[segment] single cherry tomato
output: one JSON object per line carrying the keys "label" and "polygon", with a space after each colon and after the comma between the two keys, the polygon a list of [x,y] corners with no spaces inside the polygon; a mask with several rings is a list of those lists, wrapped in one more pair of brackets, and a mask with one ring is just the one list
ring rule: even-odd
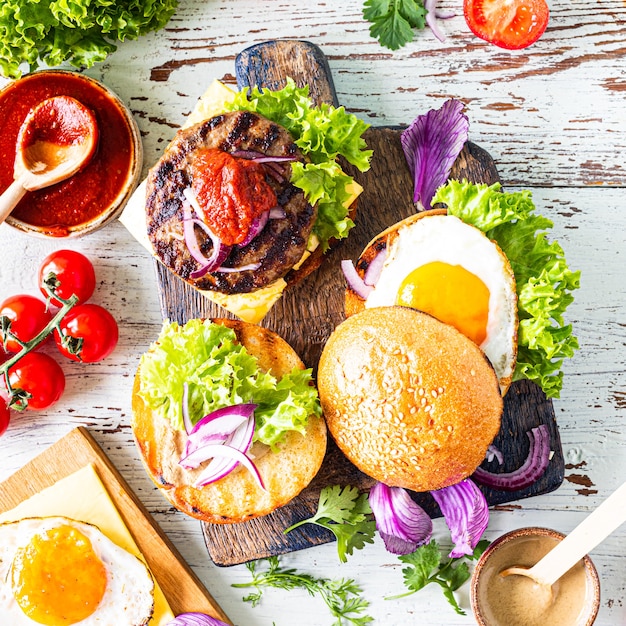
{"label": "single cherry tomato", "polygon": [[65,388],[65,376],[59,364],[47,354],[33,351],[26,354],[13,366],[9,370],[9,381],[13,389],[21,389],[32,395],[28,400],[28,409],[36,410],[48,408],[60,398]]}
{"label": "single cherry tomato", "polygon": [[[51,274],[55,274],[57,283],[55,290],[56,295],[66,301],[75,293],[80,303],[84,303],[91,297],[94,291],[96,281],[94,268],[90,260],[81,253],[70,250],[59,250],[47,256],[40,266],[38,275],[39,285],[42,293],[47,297],[48,293],[43,286]],[[53,305],[61,307],[62,303],[55,298],[50,298]]]}
{"label": "single cherry tomato", "polygon": [[[118,326],[112,315],[104,308],[95,304],[85,304],[75,306],[65,315],[60,324],[61,336],[55,330],[55,340],[59,349],[63,355],[75,361],[90,362],[96,362],[108,357],[116,346],[118,339]],[[72,338],[82,341],[78,354],[74,354],[65,343]]]}
{"label": "single cherry tomato", "polygon": [[547,26],[549,18],[549,9],[545,0],[464,0],[464,13],[466,21],[471,31],[478,37],[505,49],[522,49],[536,42],[544,32]]}
{"label": "single cherry tomato", "polygon": [[[29,295],[16,295],[5,300],[0,306],[0,316],[6,316],[11,322],[10,331],[23,342],[27,342],[31,340],[43,330],[52,318],[52,314],[43,300]],[[20,343],[10,338],[4,346],[6,351],[16,353],[21,350]]]}
{"label": "single cherry tomato", "polygon": [[0,436],[6,431],[10,421],[10,410],[8,407],[7,401],[0,395]]}

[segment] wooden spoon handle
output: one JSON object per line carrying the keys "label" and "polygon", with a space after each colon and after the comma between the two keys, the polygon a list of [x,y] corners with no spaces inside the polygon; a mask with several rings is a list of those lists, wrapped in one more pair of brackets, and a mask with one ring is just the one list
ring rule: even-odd
{"label": "wooden spoon handle", "polygon": [[562,541],[544,557],[529,571],[528,575],[547,584],[551,585],[594,548],[626,521],[626,483],[624,483],[595,510],[587,517]]}
{"label": "wooden spoon handle", "polygon": [[20,179],[16,179],[11,184],[0,196],[0,224],[4,222],[7,217],[26,193],[26,189],[24,188]]}

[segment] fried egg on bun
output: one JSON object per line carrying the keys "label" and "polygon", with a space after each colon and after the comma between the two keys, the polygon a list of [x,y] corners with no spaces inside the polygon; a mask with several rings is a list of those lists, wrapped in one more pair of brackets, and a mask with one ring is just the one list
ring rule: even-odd
{"label": "fried egg on bun", "polygon": [[487,356],[496,371],[502,392],[506,393],[511,383],[516,364],[518,319],[516,286],[514,274],[508,259],[499,247],[477,228],[441,210],[431,210],[416,214],[388,228],[369,243],[356,264],[356,269],[363,278],[371,264],[379,264],[379,273],[367,298],[360,297],[350,286],[346,293],[346,314],[351,315],[366,308],[399,305],[421,310],[454,327],[477,344]]}

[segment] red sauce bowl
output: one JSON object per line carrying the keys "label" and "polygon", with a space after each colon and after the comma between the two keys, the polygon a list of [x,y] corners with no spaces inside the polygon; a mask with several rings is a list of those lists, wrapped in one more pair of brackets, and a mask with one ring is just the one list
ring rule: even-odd
{"label": "red sauce bowl", "polygon": [[27,192],[5,222],[25,233],[38,236],[60,238],[81,236],[99,229],[119,216],[138,183],[141,173],[143,152],[139,131],[133,116],[116,94],[96,80],[77,72],[62,70],[42,70],[27,75],[7,85],[0,94],[0,194],[12,183],[17,139],[20,126],[31,108],[47,98],[59,95],[72,96],[94,112],[98,124],[99,140],[95,154],[82,170],[66,180],[38,191]]}

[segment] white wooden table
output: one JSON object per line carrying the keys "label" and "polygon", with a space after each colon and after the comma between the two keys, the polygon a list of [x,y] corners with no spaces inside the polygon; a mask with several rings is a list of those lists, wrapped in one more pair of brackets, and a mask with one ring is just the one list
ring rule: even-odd
{"label": "white wooden table", "polygon": [[[540,41],[525,51],[507,52],[479,41],[466,29],[461,0],[441,0],[441,8],[458,14],[440,25],[448,38],[441,44],[426,30],[412,43],[393,54],[373,41],[361,16],[362,0],[321,1],[315,0],[180,0],[180,7],[165,31],[123,45],[104,63],[86,72],[114,89],[133,111],[143,136],[146,170],[156,159],[210,81],[217,78],[234,85],[234,57],[248,45],[280,37],[304,39],[318,44],[328,57],[341,104],[375,125],[404,124],[452,96],[466,103],[471,139],[493,155],[506,189],[529,188],[540,211],[553,220],[571,267],[582,270],[582,285],[568,314],[582,347],[566,365],[562,397],[554,402],[566,460],[565,481],[556,492],[493,509],[487,535],[490,540],[518,526],[541,525],[568,532],[626,478],[626,212],[624,204],[626,181],[626,6],[622,0],[553,0],[550,25]],[[35,293],[34,270],[47,253],[64,245],[88,253],[97,268],[98,286],[94,300],[109,308],[120,323],[121,341],[114,355],[99,365],[64,364],[68,385],[62,400],[50,410],[16,416],[0,442],[0,480],[4,479],[75,426],[85,424],[236,625],[320,625],[333,623],[322,601],[300,592],[269,591],[256,609],[241,601],[244,593],[230,584],[251,580],[246,567],[217,568],[208,559],[198,522],[172,509],[147,479],[136,453],[129,425],[132,380],[140,355],[158,334],[161,323],[153,261],[117,222],[94,234],[70,244],[21,236],[6,225],[0,227],[0,298],[23,292]],[[473,618],[456,616],[435,587],[401,600],[387,601],[384,597],[403,592],[401,563],[378,542],[339,564],[334,543],[282,557],[284,564],[319,576],[354,578],[363,588],[376,624],[394,625],[414,623],[433,625],[472,624]],[[602,597],[598,626],[626,625],[626,530],[624,526],[591,554],[601,577]],[[436,537],[447,539],[447,529],[437,520]],[[466,587],[460,595],[463,606],[469,608]]]}

